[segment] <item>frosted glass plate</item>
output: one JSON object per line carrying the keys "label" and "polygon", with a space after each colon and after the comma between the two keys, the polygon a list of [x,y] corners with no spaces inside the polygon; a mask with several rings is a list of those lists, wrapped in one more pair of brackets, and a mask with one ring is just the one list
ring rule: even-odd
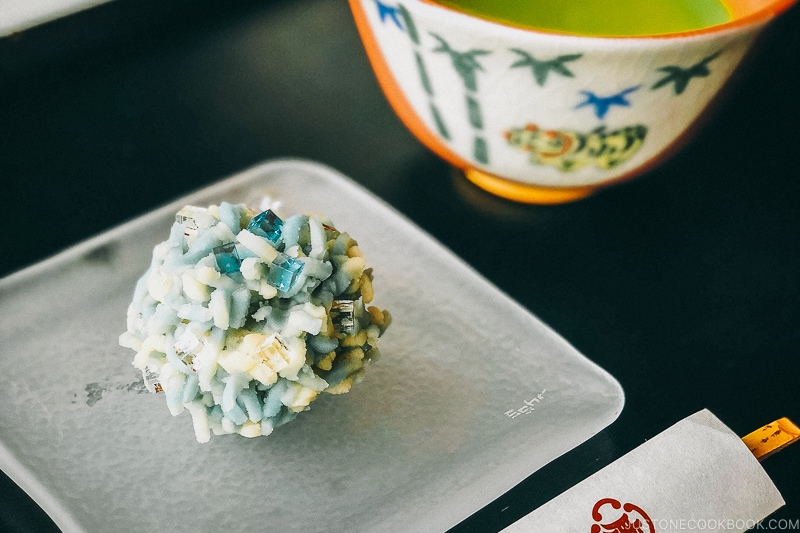
{"label": "frosted glass plate", "polygon": [[[311,162],[280,160],[255,167],[72,248],[47,261],[0,280],[0,404],[0,467],[38,502],[64,531],[260,531],[291,532],[444,531],[480,509],[542,466],[594,435],[617,417],[624,402],[619,383],[443,247],[376,197],[336,172]],[[395,322],[381,340],[382,358],[369,366],[365,380],[344,396],[323,395],[310,410],[268,437],[217,436],[204,446],[195,441],[189,413],[171,418],[162,395],[148,394],[131,363],[133,352],[117,346],[134,283],[148,265],[152,247],[166,237],[175,212],[184,204],[255,201],[266,193],[283,201],[284,213],[321,211],[356,238],[375,273],[375,305],[391,310]]]}

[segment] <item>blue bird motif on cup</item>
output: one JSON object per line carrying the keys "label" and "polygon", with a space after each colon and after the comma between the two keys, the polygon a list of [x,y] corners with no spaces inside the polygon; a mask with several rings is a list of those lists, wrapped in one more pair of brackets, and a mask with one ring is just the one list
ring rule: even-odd
{"label": "blue bird motif on cup", "polygon": [[404,31],[404,28],[400,20],[399,15],[399,11],[397,7],[384,4],[379,0],[375,0],[378,11],[378,15],[381,21],[381,22],[385,22],[387,17],[393,21],[396,26],[400,29]]}
{"label": "blue bird motif on cup", "polygon": [[609,111],[612,106],[619,106],[628,107],[631,105],[626,97],[640,88],[642,85],[637,85],[625,89],[619,92],[609,96],[599,96],[595,93],[591,91],[579,91],[586,97],[584,101],[577,105],[575,109],[587,106],[594,106],[594,110],[597,118],[602,120]]}

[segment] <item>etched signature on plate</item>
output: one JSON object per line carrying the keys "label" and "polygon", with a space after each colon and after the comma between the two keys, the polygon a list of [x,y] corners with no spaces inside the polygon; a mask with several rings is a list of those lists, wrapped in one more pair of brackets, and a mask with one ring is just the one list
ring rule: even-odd
{"label": "etched signature on plate", "polygon": [[[123,390],[139,394],[148,392],[141,377],[139,380],[128,383],[112,383],[110,379],[102,383],[98,382],[88,383],[84,389],[86,396],[86,403],[89,407],[93,407],[96,403],[102,399],[104,393],[114,390]],[[73,404],[77,403],[78,394],[75,393],[71,402]]]}
{"label": "etched signature on plate", "polygon": [[511,418],[515,418],[521,415],[526,415],[533,412],[545,398],[546,389],[543,389],[542,391],[532,398],[528,400],[524,400],[522,406],[516,409],[512,409],[505,412],[505,415]]}

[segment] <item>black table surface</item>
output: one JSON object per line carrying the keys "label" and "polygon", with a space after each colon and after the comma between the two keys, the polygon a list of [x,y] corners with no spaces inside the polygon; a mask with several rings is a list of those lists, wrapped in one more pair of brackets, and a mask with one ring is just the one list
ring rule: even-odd
{"label": "black table surface", "polygon": [[[784,415],[800,422],[800,90],[800,8],[793,8],[767,30],[711,117],[686,149],[649,174],[580,202],[559,206],[523,206],[500,200],[472,187],[408,133],[387,105],[370,68],[344,0],[253,1],[121,0],[0,40],[0,224],[5,248],[0,257],[1,277],[187,193],[270,158],[303,157],[330,165],[367,187],[443,243],[621,381],[627,402],[619,419],[601,433],[539,471],[452,530],[463,532],[496,532],[690,414],[707,407],[741,436]],[[57,530],[45,513],[5,476],[0,479],[0,530],[16,532]],[[787,503],[770,518],[800,520],[800,445],[784,450],[762,462]]]}

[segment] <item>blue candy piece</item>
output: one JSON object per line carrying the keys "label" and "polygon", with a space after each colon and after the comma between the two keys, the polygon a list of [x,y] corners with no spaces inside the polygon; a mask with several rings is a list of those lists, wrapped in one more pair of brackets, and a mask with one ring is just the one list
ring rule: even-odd
{"label": "blue candy piece", "polygon": [[193,401],[194,399],[200,391],[199,388],[199,383],[198,376],[195,374],[187,377],[186,382],[183,389],[182,401],[184,404]]}
{"label": "blue candy piece", "polygon": [[218,214],[221,222],[227,225],[235,235],[240,229],[240,220],[242,215],[243,209],[241,205],[234,205],[224,201],[219,205]]}
{"label": "blue candy piece", "polygon": [[332,338],[319,335],[308,335],[306,338],[306,344],[319,354],[326,354],[331,351],[335,350],[338,346],[338,341],[336,338]]}
{"label": "blue candy piece", "polygon": [[251,220],[247,227],[248,231],[254,234],[265,238],[274,244],[277,244],[281,237],[283,222],[273,211],[268,209],[257,215]]}
{"label": "blue candy piece", "polygon": [[255,422],[259,422],[263,417],[263,408],[259,401],[255,388],[252,384],[247,388],[242,391],[239,397],[242,401],[249,419]]}
{"label": "blue candy piece", "polygon": [[281,378],[271,387],[265,396],[263,408],[263,418],[269,419],[276,416],[280,411],[282,405],[281,398],[288,388],[288,380]]}
{"label": "blue candy piece", "polygon": [[297,417],[298,413],[293,411],[285,410],[282,409],[280,413],[271,419],[270,422],[272,423],[273,427],[277,427],[292,421]]}
{"label": "blue candy piece", "polygon": [[238,271],[241,265],[241,261],[235,247],[235,243],[231,242],[216,247],[212,249],[218,268],[221,273],[228,273]]}
{"label": "blue candy piece", "polygon": [[286,292],[292,287],[303,268],[304,263],[283,253],[279,253],[278,257],[273,261],[269,268],[267,283],[271,285],[280,291]]}
{"label": "blue candy piece", "polygon": [[240,425],[245,423],[248,419],[247,415],[243,409],[236,402],[228,412],[224,412],[224,416],[236,425]]}

